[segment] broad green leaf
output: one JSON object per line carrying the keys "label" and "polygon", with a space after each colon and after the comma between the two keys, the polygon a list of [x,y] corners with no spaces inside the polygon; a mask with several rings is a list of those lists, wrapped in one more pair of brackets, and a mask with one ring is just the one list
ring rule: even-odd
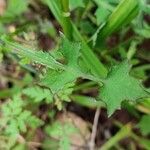
{"label": "broad green leaf", "polygon": [[84,73],[84,72],[79,65],[80,53],[81,47],[79,43],[75,43],[68,40],[67,38],[63,37],[62,41],[62,45],[59,51],[61,51],[63,56],[64,56],[65,62],[65,64],[63,65],[65,69],[60,71],[54,70],[48,70],[48,71],[44,77],[42,79],[41,84],[43,84],[47,86],[52,90],[53,94],[55,93],[55,94],[60,90],[62,90],[64,86],[68,83],[74,82],[76,79],[80,77],[92,80],[99,80],[99,79],[87,73]]}
{"label": "broad green leaf", "polygon": [[143,135],[146,135],[150,134],[150,125],[149,127],[150,123],[150,115],[143,115],[140,121],[137,126],[139,127]]}
{"label": "broad green leaf", "polygon": [[120,108],[121,102],[125,100],[127,100],[136,101],[136,100],[141,98],[146,97],[149,95],[148,92],[145,91],[141,84],[139,80],[129,75],[129,74],[131,67],[127,61],[125,61],[112,68],[111,72],[108,75],[105,82],[104,81],[104,85],[101,89],[100,94],[100,98],[106,103],[108,110],[109,117],[116,109]]}
{"label": "broad green leaf", "polygon": [[71,42],[67,39],[64,36],[62,42],[62,47],[58,50],[61,51],[65,59],[66,63],[64,66],[65,70],[63,71],[55,71],[49,70],[45,76],[42,80],[42,83],[47,86],[51,89],[53,93],[57,92],[62,89],[66,84],[75,81],[79,76],[80,78],[80,72],[78,64],[79,56],[80,56],[80,52],[79,52],[81,48],[79,43],[75,43]]}
{"label": "broad green leaf", "polygon": [[51,88],[49,89],[51,89],[53,93],[57,92],[62,89],[63,89],[63,88],[66,84],[74,81],[77,77],[76,75],[69,71],[64,71],[60,72],[49,70],[51,71],[48,71],[42,80],[42,84],[46,85],[47,86]]}
{"label": "broad green leaf", "polygon": [[67,39],[64,37],[62,39],[62,48],[61,46],[60,50],[65,58],[67,62],[67,64],[70,68],[71,66],[73,67],[77,67],[78,65],[78,59],[80,55],[81,46],[80,43],[72,42],[71,42]]}

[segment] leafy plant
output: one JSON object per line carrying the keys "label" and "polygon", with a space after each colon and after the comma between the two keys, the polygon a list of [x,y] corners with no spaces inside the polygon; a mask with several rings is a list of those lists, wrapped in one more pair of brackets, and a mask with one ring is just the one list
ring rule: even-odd
{"label": "leafy plant", "polygon": [[30,125],[28,126],[35,128],[43,123],[42,122],[42,121],[37,118],[36,117],[32,115],[30,111],[26,110],[23,109],[24,105],[24,103],[21,99],[20,95],[15,95],[12,100],[6,103],[1,106],[3,119],[2,118],[0,125],[1,123],[1,129],[4,129],[5,132],[4,133],[9,135],[13,135],[14,136],[20,133],[21,132],[26,132],[27,130],[27,129],[26,125]]}
{"label": "leafy plant", "polygon": [[[147,97],[149,95],[140,84],[138,80],[134,78],[129,75],[130,67],[129,63],[126,61],[123,62],[119,65],[114,67],[108,75],[108,77],[104,80],[93,75],[88,73],[89,72],[85,73],[80,69],[80,67],[78,63],[80,54],[79,52],[80,48],[80,44],[78,43],[73,43],[68,40],[68,39],[64,38],[63,39],[62,44],[63,42],[62,48],[61,46],[60,51],[64,57],[66,62],[66,64],[61,64],[51,57],[52,61],[49,63],[48,61],[46,62],[43,56],[47,56],[48,54],[46,53],[42,55],[40,55],[40,62],[41,62],[53,70],[49,70],[43,78],[41,84],[50,88],[53,94],[55,94],[65,86],[65,84],[70,83],[74,81],[78,78],[81,77],[89,79],[96,82],[101,85],[102,82],[103,86],[101,90],[100,99],[101,99],[107,104],[108,110],[108,114],[111,115],[116,109],[120,107],[121,102],[124,100],[130,100],[134,101],[140,98]],[[21,48],[23,56],[28,57],[31,59],[35,60],[39,60],[39,57],[32,55],[28,55],[30,54],[26,52],[24,48],[17,44],[14,44],[8,41],[6,41],[9,45],[15,48]],[[58,63],[61,69],[62,70],[54,70],[53,67]],[[33,53],[32,51],[29,53]],[[76,51],[73,50],[75,49]],[[130,85],[135,85],[133,86]]]}
{"label": "leafy plant", "polygon": [[45,128],[47,134],[51,136],[53,138],[57,140],[58,140],[58,144],[60,149],[65,150],[70,150],[71,143],[70,141],[70,137],[68,137],[72,134],[77,132],[77,129],[70,123],[61,124],[60,122],[54,122],[51,126],[47,126],[46,129]]}
{"label": "leafy plant", "polygon": [[[0,106],[1,110],[0,115],[0,141],[2,144],[2,149],[22,150],[27,149],[36,149],[40,148],[44,150],[52,149],[70,150],[72,145],[71,140],[71,135],[78,134],[76,127],[71,123],[63,123],[58,119],[59,113],[66,115],[66,111],[71,111],[75,114],[73,120],[77,114],[78,121],[84,119],[89,121],[87,123],[90,134],[90,138],[81,137],[84,139],[83,145],[74,145],[79,149],[101,149],[105,150],[112,149],[135,149],[140,147],[145,149],[149,149],[149,145],[148,136],[150,132],[148,127],[150,110],[150,106],[149,99],[150,95],[149,84],[149,72],[150,68],[149,61],[149,50],[148,41],[150,36],[149,31],[149,2],[146,0],[141,1],[137,0],[43,0],[36,1],[32,0],[8,0],[0,18],[0,34]],[[119,142],[122,139],[130,137],[129,144],[123,144]],[[103,137],[105,143],[99,147],[98,143],[103,143],[97,134]],[[138,134],[131,129],[137,128],[142,132]],[[107,116],[101,109],[102,108],[107,110],[108,118],[103,116]],[[92,117],[94,108],[96,110],[94,119]],[[135,122],[130,121],[130,117],[134,117]],[[125,125],[120,122],[133,122]],[[108,122],[104,120],[108,120],[110,126],[105,126]],[[92,127],[91,125],[92,118],[94,120]],[[103,127],[99,129],[99,120],[100,124]],[[116,112],[119,108],[124,110]],[[115,111],[118,115],[113,115]],[[115,128],[115,132],[111,130]],[[14,138],[11,143],[12,136]],[[82,108],[87,106],[87,109]]]}

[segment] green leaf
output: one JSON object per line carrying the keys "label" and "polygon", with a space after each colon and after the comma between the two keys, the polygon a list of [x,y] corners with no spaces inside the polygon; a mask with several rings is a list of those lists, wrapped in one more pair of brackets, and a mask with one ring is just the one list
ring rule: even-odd
{"label": "green leaf", "polygon": [[62,66],[66,69],[60,71],[58,70],[49,70],[43,78],[41,82],[41,84],[45,84],[44,85],[49,87],[53,93],[54,94],[55,94],[60,90],[62,90],[65,85],[69,83],[73,82],[78,78],[80,77],[92,80],[99,80],[99,79],[87,73],[84,73],[84,72],[81,68],[79,64],[80,56],[80,51],[81,47],[80,43],[77,43],[69,41],[66,37],[63,36],[62,39],[62,45],[60,49],[59,50],[62,54],[65,60],[65,64]]}
{"label": "green leaf", "polygon": [[67,64],[70,68],[70,66],[75,67],[79,66],[78,65],[78,59],[80,55],[81,46],[80,43],[74,42],[70,42],[67,38],[63,37],[62,38],[62,48],[61,46],[60,50],[65,58],[67,62]]}
{"label": "green leaf", "polygon": [[74,43],[69,41],[67,38],[63,37],[62,42],[62,47],[58,50],[61,51],[65,59],[66,63],[64,66],[64,68],[67,68],[63,71],[55,71],[49,70],[46,74],[44,78],[42,80],[42,84],[46,85],[47,86],[51,89],[53,93],[55,93],[62,89],[67,83],[74,82],[77,78],[81,76],[81,73],[79,69],[78,62],[80,54],[79,52],[80,50],[80,44],[78,43]]}
{"label": "green leaf", "polygon": [[143,115],[140,121],[137,126],[139,127],[143,135],[146,135],[150,134],[150,125],[149,127],[150,123],[150,115]]}
{"label": "green leaf", "polygon": [[1,106],[2,112],[2,117],[0,119],[0,127],[3,127],[4,129],[4,131],[3,132],[9,135],[15,136],[19,133],[22,132],[26,132],[27,130],[27,125],[31,127],[32,127],[32,121],[33,123],[35,119],[36,121],[36,127],[37,127],[42,124],[42,121],[34,116],[32,116],[31,112],[29,110],[25,110],[24,105],[24,101],[22,101],[21,96],[22,95],[16,94],[12,99],[12,100],[5,103]]}
{"label": "green leaf", "polygon": [[29,0],[8,0],[8,4],[6,5],[8,5],[6,11],[4,15],[6,17],[14,17],[19,15],[26,11],[29,3]]}
{"label": "green leaf", "polygon": [[62,123],[58,121],[55,121],[51,126],[47,126],[45,129],[46,133],[52,137],[58,139],[59,144],[59,148],[62,150],[70,150],[70,135],[72,135],[72,134],[77,132],[78,131],[72,123]]}
{"label": "green leaf", "polygon": [[109,117],[116,109],[120,108],[121,102],[124,100],[130,100],[134,101],[140,98],[146,97],[149,95],[144,89],[138,80],[133,77],[132,78],[129,74],[131,67],[127,61],[125,61],[112,68],[111,72],[109,73],[107,78],[105,82],[104,81],[104,85],[101,89],[100,94],[100,98],[106,103],[108,110]]}
{"label": "green leaf", "polygon": [[62,64],[56,61],[53,56],[52,57],[50,53],[45,53],[42,51],[36,51],[21,45],[14,42],[12,42],[8,40],[7,41],[7,37],[1,37],[1,39],[6,45],[5,44],[6,48],[11,49],[11,50],[13,53],[17,53],[19,55],[26,57],[31,60],[40,64],[47,66],[47,67],[55,70],[56,68],[56,70],[59,69],[64,69]]}
{"label": "green leaf", "polygon": [[59,90],[63,89],[63,88],[66,84],[74,81],[75,79],[76,81],[77,76],[69,71],[66,71],[58,72],[50,70],[51,71],[48,71],[42,80],[41,83],[42,84],[50,88],[53,93],[57,93]]}
{"label": "green leaf", "polygon": [[36,86],[32,87],[29,87],[23,90],[23,94],[24,94],[34,99],[35,102],[40,102],[45,99],[46,101],[50,103],[51,102],[53,101],[53,97],[51,92],[49,91],[51,90],[46,89]]}

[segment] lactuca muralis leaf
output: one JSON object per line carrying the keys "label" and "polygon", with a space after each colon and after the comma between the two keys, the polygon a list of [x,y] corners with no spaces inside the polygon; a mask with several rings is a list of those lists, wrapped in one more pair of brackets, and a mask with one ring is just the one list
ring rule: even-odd
{"label": "lactuca muralis leaf", "polygon": [[64,58],[65,63],[64,66],[65,70],[55,71],[51,70],[50,69],[42,80],[42,84],[46,85],[46,86],[50,87],[53,93],[57,93],[59,90],[63,89],[64,86],[68,83],[70,83],[74,81],[79,77],[81,76],[80,68],[78,64],[80,53],[80,51],[81,47],[79,43],[74,43],[69,41],[67,38],[63,37],[62,40],[62,45],[60,49],[59,50],[62,54]]}
{"label": "lactuca muralis leaf", "polygon": [[[40,64],[44,65],[49,68],[54,70],[63,69],[64,69],[62,64],[57,61],[50,53],[46,53],[42,51],[36,51],[29,48],[25,46],[23,46],[15,42],[10,41],[7,36],[3,36],[0,38],[1,44],[4,44],[4,47],[12,52],[17,54],[22,57],[28,60],[28,61],[32,61],[37,63]],[[23,61],[24,63],[24,60]]]}
{"label": "lactuca muralis leaf", "polygon": [[109,117],[116,109],[120,108],[121,102],[124,100],[129,100],[134,101],[140,98],[146,97],[149,95],[148,92],[146,92],[140,83],[141,82],[137,79],[129,75],[129,74],[131,67],[127,61],[125,61],[112,68],[112,71],[109,73],[104,85],[101,89],[100,98],[106,103],[108,110]]}

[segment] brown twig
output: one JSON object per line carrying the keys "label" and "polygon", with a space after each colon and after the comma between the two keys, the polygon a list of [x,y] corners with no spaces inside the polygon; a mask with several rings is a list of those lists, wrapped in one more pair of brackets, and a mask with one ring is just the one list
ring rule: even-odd
{"label": "brown twig", "polygon": [[100,116],[100,108],[97,108],[95,113],[94,120],[92,128],[91,138],[89,144],[89,150],[94,150],[95,148],[95,141],[97,129],[99,116]]}

